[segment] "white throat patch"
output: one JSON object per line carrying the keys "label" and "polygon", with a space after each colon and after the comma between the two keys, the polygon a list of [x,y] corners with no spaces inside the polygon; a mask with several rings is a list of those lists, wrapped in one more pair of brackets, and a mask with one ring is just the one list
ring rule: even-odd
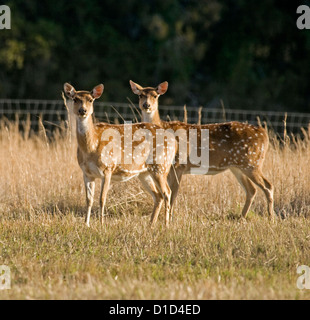
{"label": "white throat patch", "polygon": [[142,116],[142,120],[143,122],[147,122],[151,123],[153,119],[155,112],[155,111],[148,112],[144,111],[143,110]]}
{"label": "white throat patch", "polygon": [[84,134],[87,132],[88,132],[89,128],[89,117],[90,115],[86,116],[88,117],[82,118],[78,118],[78,132],[83,135]]}

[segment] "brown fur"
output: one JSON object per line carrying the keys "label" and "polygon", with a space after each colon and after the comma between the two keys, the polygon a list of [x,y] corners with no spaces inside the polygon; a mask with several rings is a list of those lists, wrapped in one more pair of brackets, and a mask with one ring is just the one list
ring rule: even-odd
{"label": "brown fur", "polygon": [[[188,124],[179,121],[167,122],[160,119],[158,108],[158,98],[168,90],[168,83],[161,84],[156,88],[148,87],[144,88],[130,80],[132,91],[139,96],[139,106],[142,111],[142,119],[166,129],[172,129],[175,131],[181,128],[189,132],[190,129],[196,129],[198,138],[198,146],[202,146],[201,135],[201,129],[209,129],[209,172],[206,174],[216,174],[224,171],[230,169],[246,192],[246,201],[242,213],[243,217],[246,217],[256,192],[254,184],[260,187],[265,194],[267,200],[269,216],[274,220],[273,199],[273,185],[262,175],[262,168],[269,142],[268,134],[265,129],[245,123],[235,122],[202,125]],[[171,205],[173,206],[183,174],[190,173],[190,169],[194,166],[188,161],[186,165],[180,165],[176,164],[176,169],[174,173],[172,169],[168,179],[170,187],[172,191]],[[144,106],[148,106],[147,110]]]}
{"label": "brown fur", "polygon": [[[104,208],[109,187],[111,181],[125,181],[136,176],[138,176],[146,190],[152,195],[154,202],[154,207],[151,219],[151,226],[155,225],[163,201],[165,201],[166,207],[166,225],[169,225],[170,201],[171,191],[167,182],[167,178],[171,164],[176,152],[165,147],[162,156],[165,160],[164,163],[157,164],[155,156],[156,136],[156,130],[161,128],[157,126],[149,123],[132,124],[132,135],[139,129],[146,129],[151,133],[153,140],[153,149],[151,149],[152,144],[146,141],[151,150],[143,152],[143,161],[140,165],[133,160],[132,164],[126,164],[124,156],[125,125],[113,125],[105,123],[94,124],[92,119],[93,109],[93,101],[101,96],[103,89],[102,85],[94,88],[91,92],[83,91],[77,91],[70,85],[66,83],[64,89],[67,96],[74,101],[73,106],[73,111],[76,117],[77,125],[77,137],[78,147],[77,154],[78,162],[83,172],[86,192],[86,198],[88,210],[86,221],[88,227],[92,208],[95,183],[95,179],[101,179],[102,183],[100,199],[101,221],[103,223]],[[113,129],[118,132],[121,138],[121,156],[118,162],[109,162],[102,156],[103,148],[112,140],[106,141],[102,140],[102,136],[106,129]],[[132,151],[146,139],[142,137],[140,141],[132,141]],[[150,152],[153,152],[154,164],[147,164],[146,161]],[[132,140],[132,136],[129,137]]]}

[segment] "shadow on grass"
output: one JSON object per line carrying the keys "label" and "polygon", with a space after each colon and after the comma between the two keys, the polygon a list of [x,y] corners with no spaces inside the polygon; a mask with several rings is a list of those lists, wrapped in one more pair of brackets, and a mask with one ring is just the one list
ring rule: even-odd
{"label": "shadow on grass", "polygon": [[[53,215],[62,216],[72,215],[76,217],[81,217],[85,218],[87,211],[86,204],[80,203],[69,203],[65,201],[59,201],[56,203],[51,203],[44,205],[44,207],[37,209],[49,215]],[[120,207],[112,204],[105,207],[105,218],[116,218],[130,216],[137,216],[135,215],[144,216],[150,216],[152,210],[152,206],[146,205],[140,205],[138,200],[137,203],[133,205],[129,208]],[[92,208],[92,217],[99,218],[99,212],[100,210],[99,205],[94,204]]]}

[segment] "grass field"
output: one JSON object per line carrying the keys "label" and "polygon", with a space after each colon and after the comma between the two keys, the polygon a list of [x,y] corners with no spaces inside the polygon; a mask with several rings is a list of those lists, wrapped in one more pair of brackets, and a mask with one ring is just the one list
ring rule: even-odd
{"label": "grass field", "polygon": [[[106,218],[105,226],[101,227],[96,213],[92,215],[90,229],[84,225],[85,203],[82,175],[76,160],[76,143],[65,128],[56,133],[52,142],[46,139],[45,132],[29,137],[29,124],[25,124],[25,132],[19,133],[17,124],[2,121],[0,131],[0,265],[7,265],[11,268],[12,290],[0,291],[0,300],[5,299],[310,299],[310,291],[296,289],[296,283],[298,276],[296,270],[299,265],[310,265],[310,129],[302,139],[293,139],[282,148],[276,140],[270,147],[263,171],[275,185],[275,210],[279,217],[273,225],[267,218],[265,199],[260,190],[246,221],[239,219],[244,199],[244,192],[229,172],[216,176],[186,176],[182,183],[171,228],[166,230],[162,213],[155,229],[150,231],[148,224],[152,205],[152,198],[143,192],[138,180],[115,184],[109,193],[107,205],[109,214]],[[99,190],[96,190],[94,213],[98,211]]]}

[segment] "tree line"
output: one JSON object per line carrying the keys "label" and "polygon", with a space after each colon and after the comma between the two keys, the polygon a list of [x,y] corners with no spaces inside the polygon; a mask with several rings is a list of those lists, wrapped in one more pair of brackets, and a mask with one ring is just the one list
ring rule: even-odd
{"label": "tree line", "polygon": [[[59,99],[63,83],[69,80],[76,88],[89,89],[100,82],[105,84],[104,101],[126,102],[126,97],[133,99],[129,85],[129,78],[143,86],[155,86],[163,81],[169,81],[169,91],[160,99],[163,105],[220,106],[220,98],[228,108],[294,111],[310,112],[309,67],[310,45],[310,31],[299,30],[296,26],[298,4],[293,1],[267,0],[261,1],[243,0],[124,0],[119,2],[114,0],[36,1],[13,0],[6,3],[11,9],[11,30],[0,30],[0,98],[28,98]],[[309,0],[302,3],[310,5]]]}

